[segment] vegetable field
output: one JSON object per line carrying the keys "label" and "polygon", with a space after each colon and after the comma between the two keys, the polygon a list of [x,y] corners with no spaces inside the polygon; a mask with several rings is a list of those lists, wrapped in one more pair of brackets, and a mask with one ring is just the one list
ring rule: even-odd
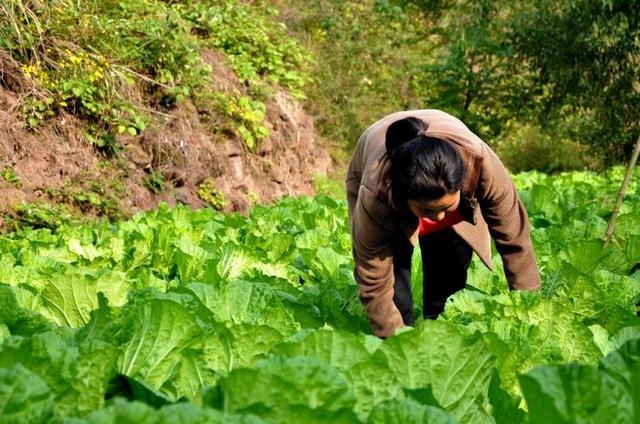
{"label": "vegetable field", "polygon": [[[640,294],[640,186],[637,178],[628,190],[611,243],[605,249],[602,240],[624,170],[617,167],[606,173],[520,174],[515,177],[533,226],[532,236],[543,281],[541,293],[509,292],[496,255],[497,272],[491,273],[474,260],[467,289],[455,295],[438,321],[423,321],[384,341],[371,335],[353,280],[345,202],[324,196],[283,199],[274,205],[253,207],[248,216],[226,215],[211,210],[161,207],[125,222],[63,227],[56,230],[27,230],[0,237],[0,421],[4,423],[416,423],[640,423],[640,321],[636,309]],[[420,271],[417,261],[414,274],[415,298],[420,300]]]}

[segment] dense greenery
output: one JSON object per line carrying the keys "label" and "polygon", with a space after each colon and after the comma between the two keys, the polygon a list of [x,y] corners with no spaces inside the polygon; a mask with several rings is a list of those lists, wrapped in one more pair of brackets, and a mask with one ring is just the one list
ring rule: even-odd
{"label": "dense greenery", "polygon": [[433,54],[433,46],[423,29],[423,15],[417,7],[400,8],[390,4],[369,0],[361,2],[347,2],[337,1],[309,2],[293,0],[276,1],[281,14],[281,18],[293,34],[299,38],[315,56],[312,69],[313,82],[306,89],[309,100],[306,106],[316,120],[318,128],[338,150],[345,149],[344,153],[349,153],[365,127],[385,114],[397,110],[423,107],[425,102],[416,91],[414,77]]}
{"label": "dense greenery", "polygon": [[638,133],[640,118],[640,20],[636,1],[572,1],[559,3],[551,0],[530,1],[523,4],[509,1],[463,0],[446,2],[435,0],[371,0],[357,3],[325,1],[309,5],[303,1],[277,1],[288,26],[316,52],[315,84],[307,91],[313,103],[309,108],[321,118],[321,127],[328,137],[354,144],[364,127],[387,112],[418,107],[440,108],[460,117],[497,150],[513,171],[532,169],[551,171],[597,166],[627,160]]}
{"label": "dense greenery", "polygon": [[[0,412],[4,422],[102,423],[107,422],[309,422],[374,423],[453,422],[476,423],[602,422],[635,423],[639,420],[640,326],[636,305],[640,299],[640,186],[632,184],[612,241],[605,249],[602,238],[622,168],[603,173],[571,173],[552,177],[536,173],[520,174],[515,179],[531,216],[533,241],[544,284],[541,293],[509,292],[503,274],[490,272],[474,260],[468,289],[456,294],[437,321],[423,321],[383,341],[371,335],[352,275],[346,203],[325,196],[283,199],[275,205],[254,207],[247,216],[221,214],[210,209],[159,208],[124,222],[61,226],[54,230],[27,230],[0,237]],[[416,254],[415,299],[420,299],[418,258]]]}
{"label": "dense greenery", "polygon": [[533,81],[539,93],[548,93],[536,110],[536,119],[541,120],[552,114],[558,114],[562,122],[578,119],[576,126],[569,129],[574,132],[573,138],[595,146],[613,161],[628,157],[640,127],[640,30],[640,3],[636,0],[611,0],[596,1],[580,0],[562,3],[547,0],[534,2],[519,15],[514,18],[511,40],[516,51],[525,58],[536,71]]}

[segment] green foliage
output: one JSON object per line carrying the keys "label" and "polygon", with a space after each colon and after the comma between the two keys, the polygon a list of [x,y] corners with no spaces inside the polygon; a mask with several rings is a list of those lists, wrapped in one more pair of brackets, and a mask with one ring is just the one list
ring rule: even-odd
{"label": "green foliage", "polygon": [[281,17],[289,29],[300,38],[316,58],[311,65],[312,83],[307,86],[307,108],[316,119],[316,125],[322,134],[335,145],[337,151],[351,149],[366,126],[391,111],[428,106],[414,91],[413,78],[420,73],[424,60],[431,54],[432,44],[424,31],[424,22],[429,17],[414,6],[398,7],[395,2],[369,0],[361,2],[330,1],[326,2],[295,1],[273,1],[281,11]]}
{"label": "green foliage", "polygon": [[307,65],[311,58],[295,39],[288,37],[285,27],[276,20],[277,10],[265,1],[252,2],[250,7],[236,1],[211,2],[205,1],[191,1],[181,6],[187,19],[194,25],[194,30],[203,41],[204,45],[215,47],[225,52],[238,76],[247,86],[252,95],[264,93],[273,84],[286,88],[288,92],[299,98],[304,98],[303,86],[308,80],[305,71]]}
{"label": "green foliage", "polygon": [[[151,121],[150,111],[169,108],[186,99],[193,99],[205,115],[220,112],[228,121],[225,126],[230,127],[253,149],[259,141],[267,137],[265,101],[273,87],[280,87],[300,98],[304,97],[302,89],[307,80],[305,69],[309,56],[275,19],[275,10],[263,4],[250,6],[234,1],[212,3],[207,1],[175,2],[157,0],[127,1],[100,0],[87,3],[68,0],[57,0],[46,4],[38,2],[16,2],[1,0],[0,5],[0,49],[6,50],[21,64],[24,75],[37,85],[21,105],[21,113],[31,128],[64,110],[81,118],[87,123],[87,141],[103,151],[113,153],[118,149],[119,135],[137,136],[145,130]],[[218,49],[226,55],[248,93],[232,92],[208,93],[208,81],[212,77],[210,66],[204,62],[200,52],[203,47]]]}
{"label": "green foliage", "polygon": [[35,202],[24,202],[13,206],[11,214],[3,217],[3,232],[10,232],[30,228],[36,229],[40,228],[55,229],[63,225],[70,225],[90,221],[87,216],[101,217],[110,220],[116,220],[124,218],[118,207],[115,196],[121,196],[123,192],[121,188],[115,186],[103,187],[99,183],[88,188],[68,186],[58,189],[46,186],[43,191],[46,196],[46,200]]}
{"label": "green foliage", "polygon": [[323,175],[317,175],[314,179],[314,189],[316,194],[321,195],[325,195],[333,198],[340,199],[346,197],[345,185],[342,180],[337,180],[333,178]]}
{"label": "green foliage", "polygon": [[288,25],[312,48],[318,58],[314,65],[314,83],[308,90],[311,101],[308,107],[318,118],[318,127],[332,140],[339,140],[350,150],[366,126],[392,111],[421,108],[440,108],[461,118],[478,134],[489,139],[501,133],[510,114],[528,104],[531,90],[529,76],[532,71],[525,63],[513,59],[513,51],[505,41],[511,8],[508,4],[489,2],[441,2],[373,1],[355,3],[333,2],[312,6],[294,1],[281,2]]}
{"label": "green foliage", "polygon": [[[609,164],[625,161],[635,141],[640,116],[638,112],[638,74],[640,23],[636,14],[631,12],[637,4],[624,1],[574,1],[561,3],[543,0],[516,7],[512,2],[450,2],[441,13],[443,17],[436,25],[437,54],[427,61],[418,89],[432,104],[458,115],[489,142],[495,137],[506,139],[511,126],[545,128],[545,132],[563,141],[560,154],[565,151],[566,144],[582,144],[591,147],[591,156],[598,156],[597,162]],[[421,6],[429,11],[432,1]],[[541,164],[534,162],[530,168]]]}
{"label": "green foliage", "polygon": [[20,107],[20,112],[24,120],[29,128],[36,128],[41,123],[47,119],[55,116],[55,112],[52,107],[54,101],[53,98],[44,96],[30,96],[25,98]]}
{"label": "green foliage", "polygon": [[516,10],[512,2],[474,1],[461,1],[449,2],[440,12],[442,16],[434,21],[429,31],[433,40],[433,53],[423,61],[422,69],[414,78],[415,90],[428,106],[445,110],[459,117],[474,131],[488,141],[504,132],[506,124],[514,119],[514,114],[526,122],[528,116],[523,112],[531,104],[534,87],[530,80],[534,69],[514,55],[514,50],[508,42],[510,31],[509,24]]}
{"label": "green foliage", "polygon": [[148,120],[144,106],[132,96],[134,84],[147,85],[158,101],[171,102],[197,84],[207,72],[198,55],[194,38],[190,36],[188,27],[181,25],[179,16],[157,1],[114,3],[108,0],[86,3],[58,0],[46,5],[35,2],[2,2],[0,20],[2,28],[0,46],[22,63],[25,76],[36,82],[42,91],[25,103],[22,112],[31,127],[60,110],[66,110],[86,120],[89,124],[88,141],[110,153],[116,149],[115,135],[125,133],[136,135],[145,130]]}
{"label": "green foliage", "polygon": [[549,367],[539,367],[520,377],[530,409],[532,422],[606,422],[612,420],[616,422],[631,423],[640,419],[637,377],[639,371],[640,345],[639,340],[635,339],[622,346],[620,350],[611,354],[602,360],[597,368],[576,364],[571,364]]}
{"label": "green foliage", "polygon": [[372,337],[353,279],[346,203],[323,196],[286,198],[270,206],[255,206],[246,216],[220,213],[210,208],[160,207],[124,222],[60,225],[54,231],[29,229],[0,237],[2,280],[0,287],[0,390],[4,416],[75,422],[201,419],[210,422],[326,422],[365,423],[404,419],[413,422],[571,422],[609,415],[624,423],[637,421],[640,324],[635,307],[640,299],[640,275],[633,271],[640,259],[640,234],[636,224],[640,187],[632,183],[619,221],[626,221],[606,248],[601,244],[606,220],[623,168],[612,169],[606,173],[522,174],[515,177],[533,225],[532,237],[543,279],[542,293],[509,292],[503,278],[472,266],[468,289],[455,294],[438,321],[422,321],[385,340]]}
{"label": "green foliage", "polygon": [[508,128],[502,136],[494,141],[494,148],[499,157],[511,172],[518,173],[525,171],[537,170],[541,172],[552,173],[582,169],[599,169],[602,165],[599,161],[599,156],[591,153],[589,146],[575,142],[565,138],[561,138],[558,134],[548,129],[527,126],[523,127]]}
{"label": "green foliage", "polygon": [[71,222],[71,214],[62,206],[55,206],[42,202],[35,203],[24,203],[14,206],[14,217],[5,217],[5,224],[9,230],[13,229],[32,228],[36,229],[41,228],[45,228],[54,229],[65,223]]}
{"label": "green foliage", "polygon": [[146,176],[143,180],[143,185],[150,191],[155,194],[157,194],[161,192],[165,183],[163,175],[157,171],[153,171]]}
{"label": "green foliage", "polygon": [[110,182],[107,183],[94,180],[88,180],[83,182],[68,182],[61,188],[45,187],[44,191],[47,195],[53,204],[68,205],[80,215],[84,214],[105,217],[112,220],[120,219],[122,217],[117,205],[116,197],[123,195],[124,189]]}
{"label": "green foliage", "polygon": [[[561,154],[579,155],[580,145],[591,146],[590,154],[596,158],[588,166],[625,161],[637,136],[638,108],[638,22],[635,2],[613,1],[531,2],[524,6],[506,1],[435,1],[373,0],[356,3],[330,1],[308,6],[307,2],[273,0],[282,10],[281,15],[289,27],[317,56],[313,66],[314,84],[308,87],[309,100],[308,108],[317,118],[318,128],[338,146],[345,146],[348,154],[364,128],[389,112],[418,108],[440,108],[459,117],[478,135],[492,145],[495,139],[506,145],[519,145],[518,134],[510,134],[514,128],[543,128],[543,138],[561,139]],[[583,169],[586,161],[579,156],[559,163],[542,164],[542,153],[530,164],[522,163],[521,169]]]}
{"label": "green foliage", "polygon": [[232,125],[228,125],[228,128],[219,128],[216,130],[221,131],[225,129],[239,134],[250,151],[255,151],[257,144],[269,136],[269,131],[265,124],[266,112],[266,106],[261,100],[253,100],[249,97],[236,93],[232,94],[215,92],[207,96],[209,103],[215,105],[217,110],[230,119]]}
{"label": "green foliage", "polygon": [[48,320],[31,310],[19,307],[15,294],[10,287],[3,285],[0,288],[0,304],[2,307],[0,310],[0,321],[6,328],[10,334],[25,336],[29,336],[35,333],[48,331],[54,328]]}
{"label": "green foliage", "polygon": [[610,163],[627,160],[636,139],[640,120],[640,67],[640,16],[636,12],[640,4],[636,1],[587,1],[579,0],[562,3],[543,0],[528,4],[511,22],[512,43],[518,55],[538,71],[533,82],[539,90],[547,93],[537,108],[537,116],[540,121],[556,120],[562,122],[566,116],[566,108],[570,107],[570,116],[587,116],[587,121],[568,128],[579,142],[596,147]]}
{"label": "green foliage", "polygon": [[[251,150],[268,135],[265,106],[274,86],[282,87],[299,98],[307,100],[307,109],[315,116],[318,129],[335,145],[337,158],[347,155],[365,126],[391,111],[426,107],[441,108],[463,119],[483,139],[511,145],[520,145],[512,128],[545,128],[543,138],[562,139],[562,148],[571,154],[576,143],[595,147],[589,152],[600,157],[594,162],[615,163],[626,158],[638,132],[638,21],[634,2],[614,1],[588,2],[580,0],[564,3],[543,0],[516,7],[510,2],[370,0],[356,3],[332,1],[311,4],[297,0],[267,0],[246,4],[236,1],[123,1],[103,0],[87,3],[58,0],[49,3],[0,1],[0,46],[23,65],[23,73],[37,84],[20,105],[25,121],[32,127],[64,110],[82,117],[88,124],[87,140],[104,151],[116,152],[120,135],[138,136],[151,122],[149,111],[171,107],[185,98],[193,99],[203,117],[222,135],[229,131],[240,136]],[[222,52],[243,85],[237,89],[209,93],[207,82],[214,77],[199,53],[204,46]],[[584,164],[580,160],[541,165],[538,160],[522,169],[563,169]]]}
{"label": "green foliage", "polygon": [[18,363],[14,366],[6,369],[0,369],[0,402],[3,406],[2,411],[3,420],[10,423],[29,422],[45,422],[50,420],[53,415],[53,400],[51,396],[49,388],[46,383],[35,374]]}
{"label": "green foliage", "polygon": [[214,179],[206,179],[198,185],[198,195],[200,199],[210,206],[215,210],[221,211],[225,209],[227,202],[222,192],[216,188]]}
{"label": "green foliage", "polygon": [[12,185],[17,188],[21,187],[21,181],[19,177],[13,168],[9,166],[5,166],[1,171],[0,169],[0,177]]}
{"label": "green foliage", "polygon": [[[38,202],[24,202],[12,206],[12,212],[3,217],[3,232],[9,232],[24,228],[42,228],[55,229],[62,225],[70,225],[91,220],[90,216],[114,220],[123,219],[123,212],[119,209],[117,199],[128,194],[120,181],[115,177],[104,174],[100,180],[89,177],[80,177],[65,181],[62,187],[42,186],[42,195]],[[19,185],[20,181],[14,173],[6,170],[8,178],[14,180],[13,184]]]}
{"label": "green foliage", "polygon": [[249,7],[240,2],[230,1],[217,3],[193,1],[183,3],[176,7],[193,26],[192,32],[197,35],[203,46],[214,48],[222,51],[246,90],[246,94],[237,90],[230,91],[194,93],[194,98],[197,104],[212,108],[229,119],[229,123],[225,123],[214,129],[221,132],[228,130],[239,135],[243,139],[249,150],[254,151],[259,142],[270,136],[265,122],[266,118],[265,100],[274,92],[273,87],[285,88],[287,92],[300,99],[305,97],[303,88],[309,81],[307,70],[311,57],[294,38],[289,37],[284,26],[276,20],[277,11],[265,1],[255,2]]}

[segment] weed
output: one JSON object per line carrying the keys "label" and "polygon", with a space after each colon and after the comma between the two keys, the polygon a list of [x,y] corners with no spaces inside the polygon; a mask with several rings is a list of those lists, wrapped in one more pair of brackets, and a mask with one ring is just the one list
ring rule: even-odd
{"label": "weed", "polygon": [[[115,197],[120,193],[113,193],[105,189],[104,183],[100,183],[90,179],[89,181],[81,184],[77,183],[67,182],[63,188],[48,187],[44,187],[43,191],[53,203],[64,204],[82,214],[106,217],[109,219],[119,219],[122,215]],[[83,185],[88,185],[88,188],[84,188]]]}
{"label": "weed", "polygon": [[198,197],[202,200],[208,205],[214,209],[219,211],[224,210],[227,204],[227,201],[221,191],[215,187],[215,182],[212,178],[208,178],[198,185]]}
{"label": "weed", "polygon": [[15,187],[20,188],[22,184],[20,179],[13,168],[9,166],[5,166],[0,172],[0,177]]}
{"label": "weed", "polygon": [[15,217],[4,217],[5,225],[9,231],[13,231],[17,229],[33,228],[34,229],[43,228],[54,229],[73,220],[67,209],[61,205],[52,205],[42,202],[35,203],[23,203],[14,207]]}
{"label": "weed", "polygon": [[164,186],[164,178],[162,174],[156,171],[154,171],[149,174],[143,179],[143,185],[150,191],[155,194],[157,194],[161,192]]}
{"label": "weed", "polygon": [[264,103],[239,94],[217,93],[210,94],[210,101],[218,107],[215,107],[234,123],[231,129],[235,131],[243,140],[250,151],[254,151],[258,143],[268,137],[269,131],[265,124],[266,107]]}

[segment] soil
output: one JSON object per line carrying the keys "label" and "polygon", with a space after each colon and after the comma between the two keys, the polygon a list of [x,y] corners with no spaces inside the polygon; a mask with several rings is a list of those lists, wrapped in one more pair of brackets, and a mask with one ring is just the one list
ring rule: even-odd
{"label": "soil", "polygon": [[[114,154],[104,155],[86,140],[84,123],[69,114],[61,114],[30,130],[18,112],[21,101],[33,88],[15,63],[5,56],[0,56],[0,172],[0,216],[7,218],[16,215],[19,205],[40,203],[62,203],[82,214],[107,215],[115,209],[123,219],[141,211],[153,209],[163,202],[171,206],[181,203],[195,208],[211,206],[197,194],[199,185],[207,180],[211,189],[222,194],[224,206],[218,202],[215,206],[227,212],[245,213],[253,203],[269,203],[281,197],[314,194],[314,178],[318,175],[332,175],[334,163],[325,145],[315,132],[313,118],[306,114],[301,104],[283,92],[277,92],[266,102],[269,137],[259,143],[254,151],[249,151],[239,136],[231,131],[215,130],[216,113],[208,110],[206,120],[191,102],[181,102],[171,109],[153,113],[152,121],[141,135],[133,137],[121,134],[117,139],[118,150]],[[204,52],[204,56],[214,69],[211,88],[218,91],[243,89],[242,85],[215,52]]]}

